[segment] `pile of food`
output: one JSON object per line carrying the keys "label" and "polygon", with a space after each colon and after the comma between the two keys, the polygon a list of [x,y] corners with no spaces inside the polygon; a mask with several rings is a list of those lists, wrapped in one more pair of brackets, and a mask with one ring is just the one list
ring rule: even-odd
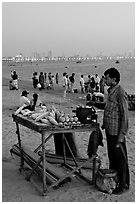
{"label": "pile of food", "polygon": [[40,122],[45,124],[45,126],[52,126],[50,125],[59,126],[72,126],[70,125],[80,126],[81,124],[81,123],[78,119],[75,114],[67,114],[62,111],[60,111],[54,106],[53,106],[50,108],[48,108],[44,105],[42,105],[34,111],[31,111],[27,109],[24,109],[25,106],[20,107],[15,113],[15,115],[21,114],[25,116],[30,116],[28,117],[32,119],[36,122]]}

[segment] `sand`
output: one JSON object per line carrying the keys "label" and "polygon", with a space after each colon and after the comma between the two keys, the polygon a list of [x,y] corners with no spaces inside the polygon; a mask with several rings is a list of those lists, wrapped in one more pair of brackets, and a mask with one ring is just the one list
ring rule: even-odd
{"label": "sand", "polygon": [[[127,144],[129,164],[131,183],[129,191],[120,195],[111,195],[101,192],[93,186],[91,186],[84,182],[80,182],[80,181],[68,183],[58,189],[49,191],[45,197],[41,196],[31,181],[29,182],[25,180],[24,172],[19,173],[19,159],[15,156],[10,154],[10,148],[17,142],[15,125],[12,119],[12,114],[15,110],[18,105],[18,101],[20,96],[21,91],[9,91],[3,80],[2,105],[2,201],[5,202],[134,202],[135,200],[135,112],[131,111],[129,113],[129,131],[127,137]],[[62,94],[56,94],[55,96],[55,91],[40,91],[40,96],[42,101],[46,101],[48,105],[53,104],[57,107],[62,109],[66,111],[71,111],[78,103],[78,95],[72,96],[68,94],[67,96],[67,100],[62,99]],[[21,127],[21,133],[23,138],[23,142],[32,149],[39,144],[40,138],[36,133],[24,127]],[[78,147],[82,156],[86,158],[86,151],[87,147],[88,139],[90,133],[87,132],[86,134],[79,133],[77,141]],[[99,147],[98,154],[101,159],[103,168],[108,167],[108,161],[106,147],[106,141],[104,132],[103,131],[104,140],[103,138],[104,147]],[[98,120],[102,125],[102,118],[103,112],[99,110],[98,115]],[[47,149],[51,152],[53,148],[52,141],[47,145]],[[31,94],[33,91],[31,88],[30,90]]]}

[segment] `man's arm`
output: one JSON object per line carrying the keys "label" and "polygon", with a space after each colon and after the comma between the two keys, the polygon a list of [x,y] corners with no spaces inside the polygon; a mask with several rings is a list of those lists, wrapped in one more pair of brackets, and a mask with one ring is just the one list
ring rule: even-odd
{"label": "man's arm", "polygon": [[123,142],[124,138],[127,133],[128,129],[128,103],[126,97],[126,95],[125,94],[121,94],[121,97],[120,95],[119,99],[120,115],[121,117],[120,132],[118,138],[118,142]]}

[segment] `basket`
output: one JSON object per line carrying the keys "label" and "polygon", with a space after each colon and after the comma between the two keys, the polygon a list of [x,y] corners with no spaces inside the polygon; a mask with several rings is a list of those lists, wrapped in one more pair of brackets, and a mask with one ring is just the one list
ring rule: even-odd
{"label": "basket", "polygon": [[98,174],[103,177],[105,178],[109,177],[113,178],[116,177],[117,173],[116,171],[109,169],[99,169]]}
{"label": "basket", "polygon": [[116,188],[117,184],[117,172],[113,170],[109,169],[99,169],[96,174],[96,179],[95,184],[98,188],[101,191],[107,193],[112,194],[113,190]]}

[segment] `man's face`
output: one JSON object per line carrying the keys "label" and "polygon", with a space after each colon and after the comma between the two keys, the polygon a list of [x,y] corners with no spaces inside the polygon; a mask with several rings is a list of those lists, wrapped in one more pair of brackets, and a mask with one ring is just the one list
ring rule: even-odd
{"label": "man's face", "polygon": [[109,86],[113,85],[114,79],[112,78],[110,78],[109,74],[104,77],[104,81],[107,86]]}

